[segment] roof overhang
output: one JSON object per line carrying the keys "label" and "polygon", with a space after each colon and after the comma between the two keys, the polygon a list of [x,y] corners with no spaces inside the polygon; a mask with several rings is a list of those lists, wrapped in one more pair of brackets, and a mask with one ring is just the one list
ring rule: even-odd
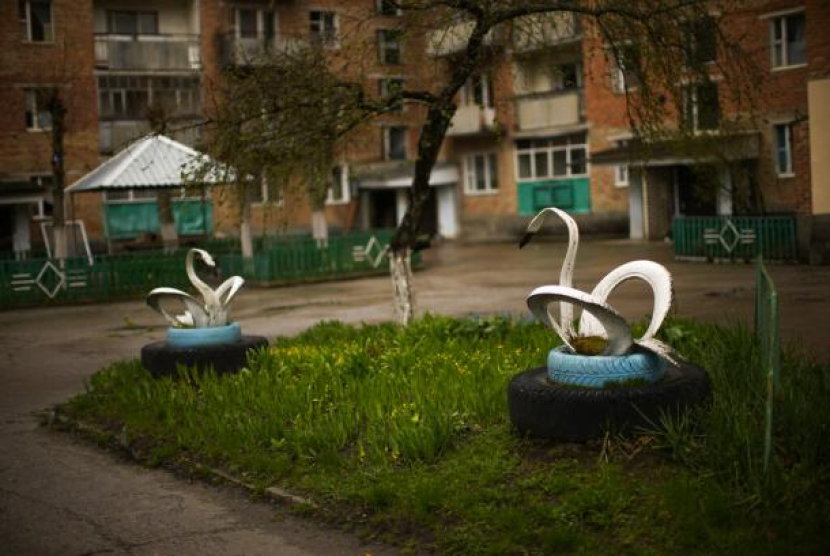
{"label": "roof overhang", "polygon": [[592,153],[589,162],[594,165],[616,165],[623,164],[650,167],[670,166],[722,161],[735,161],[759,158],[760,152],[760,132],[751,132],[741,134],[700,136],[690,140],[666,141],[647,143],[634,139],[624,145]]}
{"label": "roof overhang", "polygon": [[[414,163],[406,161],[407,162],[383,163],[355,167],[352,172],[357,179],[359,187],[363,189],[401,189],[410,187],[412,183],[414,174]],[[460,180],[457,165],[448,163],[437,163],[431,172],[429,185],[434,187],[457,184]]]}
{"label": "roof overhang", "polygon": [[87,191],[138,189],[170,189],[193,185],[211,185],[228,181],[233,179],[233,171],[215,162],[207,156],[183,144],[161,135],[150,135],[131,144],[93,170],[65,190],[72,193]]}

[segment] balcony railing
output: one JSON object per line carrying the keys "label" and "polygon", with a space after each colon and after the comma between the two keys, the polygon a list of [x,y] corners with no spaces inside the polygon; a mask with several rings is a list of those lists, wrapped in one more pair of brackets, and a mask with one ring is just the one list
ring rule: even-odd
{"label": "balcony railing", "polygon": [[470,135],[484,132],[492,130],[495,122],[495,109],[482,107],[478,105],[465,105],[459,106],[451,122],[451,126],[447,131],[448,136]]}
{"label": "balcony railing", "polygon": [[97,68],[113,70],[199,70],[201,66],[199,35],[130,35],[100,34],[95,36],[95,63]]}
{"label": "balcony railing", "polygon": [[[145,121],[114,120],[116,121],[99,121],[99,153],[109,155],[118,152],[131,142],[136,140],[151,132],[150,124]],[[176,128],[181,127],[181,131],[169,133],[172,138],[193,147],[199,138],[200,130],[195,126],[186,126],[184,121],[178,121],[170,127]]]}
{"label": "balcony railing", "polygon": [[528,15],[517,19],[514,25],[513,36],[513,46],[515,52],[527,52],[560,44],[571,43],[581,38],[581,28],[579,20],[575,14],[567,12],[558,12],[556,13]]}
{"label": "balcony railing", "polygon": [[[473,31],[475,24],[473,21],[462,22],[436,31],[429,32],[427,36],[427,52],[429,56],[436,57],[451,55],[464,49]],[[485,45],[490,45],[496,42],[498,34],[496,30],[491,30],[485,35],[484,42]]]}
{"label": "balcony railing", "polygon": [[220,63],[227,65],[249,66],[262,64],[271,56],[302,46],[307,43],[299,39],[275,38],[277,37],[267,38],[262,37],[254,38],[237,37],[233,32],[220,36]]}
{"label": "balcony railing", "polygon": [[570,90],[566,91],[554,91],[523,96],[517,98],[517,124],[520,131],[560,126],[574,125],[582,122],[583,102],[583,96],[581,90]]}

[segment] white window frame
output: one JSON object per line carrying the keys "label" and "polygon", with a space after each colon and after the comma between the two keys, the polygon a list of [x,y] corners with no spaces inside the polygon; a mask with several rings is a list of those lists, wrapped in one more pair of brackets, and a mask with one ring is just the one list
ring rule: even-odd
{"label": "white window frame", "polygon": [[[351,201],[349,175],[349,169],[347,164],[343,164],[337,166],[332,169],[333,175],[338,175],[334,173],[339,169],[339,178],[339,183],[333,183],[333,186],[328,188],[326,202],[327,205],[342,205],[347,204]],[[335,186],[340,192],[339,198],[334,197],[334,190]]]}
{"label": "white window frame", "polygon": [[[804,62],[789,63],[790,54],[787,49],[787,27],[786,23],[787,19],[797,16],[804,16],[804,9],[800,8],[795,10],[773,14],[766,16],[770,21],[769,35],[770,39],[770,61],[772,71],[778,71],[803,67],[807,65],[806,58]],[[781,49],[781,64],[776,64],[776,48],[779,45]],[[781,32],[781,39],[777,41],[775,37],[776,29],[779,25]],[[806,47],[806,36],[805,38],[805,49]],[[806,16],[805,18],[805,28],[806,26]]]}
{"label": "white window frame", "polygon": [[[40,110],[38,107],[38,89],[24,89],[25,101],[25,112],[32,111],[32,126],[29,126],[27,121],[26,129],[30,132],[41,132],[50,131],[52,128],[51,114],[46,110]],[[49,114],[49,124],[41,127],[39,114],[44,113]]]}
{"label": "white window frame", "polygon": [[617,164],[614,169],[614,183],[615,187],[620,188],[624,188],[629,186],[629,177],[630,169],[628,164]]}
{"label": "white window frame", "polygon": [[[402,90],[405,86],[405,79],[401,77],[395,77],[387,76],[379,79],[379,93],[382,99],[391,96],[390,86],[393,82],[399,85],[399,89]],[[405,107],[405,104],[402,99],[399,107],[390,110],[391,113],[401,113]]]}
{"label": "white window frame", "polygon": [[[20,21],[21,25],[25,27],[25,34],[26,42],[48,44],[54,43],[54,13],[52,0],[48,0],[47,2],[49,6],[49,23],[47,35],[42,41],[35,41],[32,37],[32,29],[31,6],[32,0],[24,0],[24,12]],[[44,0],[38,3],[43,3]]]}
{"label": "white window frame", "polygon": [[376,12],[379,16],[384,17],[395,17],[403,15],[403,10],[399,7],[394,7],[394,13],[387,14],[383,13],[383,8],[384,0],[376,0]]}
{"label": "white window frame", "polygon": [[[128,189],[121,189],[109,191],[105,191],[104,199],[107,204],[124,204],[156,200],[158,196],[158,189],[150,188],[135,189],[132,188]],[[126,193],[126,197],[111,199],[111,194],[116,193]],[[185,194],[185,189],[180,187],[179,195],[173,198],[184,198]]]}
{"label": "white window frame", "polygon": [[[584,133],[585,139],[583,143],[568,143],[564,145],[533,146],[532,141],[544,141],[553,139],[557,137],[527,138],[520,138],[516,141],[528,140],[532,142],[530,148],[516,148],[515,169],[517,181],[559,180],[564,179],[588,177],[590,173],[590,167],[588,161],[588,136]],[[566,153],[566,174],[554,174],[554,153],[563,151]],[[581,149],[584,153],[585,172],[581,173],[573,173],[573,152]],[[546,155],[548,170],[544,175],[537,173],[536,164],[537,153]],[[520,176],[520,156],[530,156],[530,162],[531,176]],[[570,137],[576,133],[566,135]]]}
{"label": "white window frame", "polygon": [[[790,122],[773,124],[774,161],[777,175],[780,178],[787,178],[795,176],[793,162],[792,135],[792,126]],[[780,155],[783,151],[786,155],[786,167],[782,168],[780,164]],[[784,144],[779,143],[779,129],[784,129]]]}
{"label": "white window frame", "polygon": [[[403,64],[403,51],[400,37],[394,39],[390,39],[387,37],[387,33],[397,33],[400,31],[393,29],[377,29],[378,50],[380,63],[386,65],[391,65],[398,66]],[[388,62],[387,53],[391,51],[397,51],[397,62]]]}
{"label": "white window frame", "polygon": [[[317,40],[324,46],[328,48],[336,49],[340,47],[340,25],[339,16],[337,12],[331,10],[317,9],[311,9],[309,12],[309,17],[310,33],[313,40]],[[331,30],[327,27],[326,22],[327,16],[331,16]],[[315,21],[315,13],[317,16],[317,21]]]}
{"label": "white window frame", "polygon": [[[717,82],[713,81],[705,84],[688,84],[683,91],[683,110],[682,119],[685,119],[688,110],[690,113],[693,133],[701,133],[713,132],[719,129],[721,120],[720,88]],[[699,90],[706,85],[711,85],[715,87],[717,108],[718,112],[718,121],[716,126],[712,128],[706,128],[704,129],[700,127],[700,117]]]}
{"label": "white window frame", "polygon": [[[274,28],[273,41],[276,43],[279,34],[278,17],[276,10],[269,10],[247,6],[234,6],[234,37],[238,40],[255,40],[259,41],[265,39],[265,29],[266,17],[269,12],[273,20],[273,30]],[[242,37],[241,33],[240,14],[241,10],[252,11],[256,12],[256,37]]]}
{"label": "white window frame", "polygon": [[[484,73],[470,78],[462,87],[460,93],[460,106],[470,106],[477,105],[486,108],[493,108],[495,105],[495,92],[491,90],[492,86],[492,80],[490,74]],[[482,93],[482,103],[478,104],[475,100],[475,89],[476,81],[480,82]]]}
{"label": "white window frame", "polygon": [[[408,156],[409,150],[408,128],[405,126],[385,126],[382,128],[383,144],[383,159],[387,161],[392,160],[406,160]],[[393,129],[399,129],[403,130],[404,156],[403,158],[390,158],[391,150],[391,133]]]}
{"label": "white window frame", "polygon": [[[466,154],[463,160],[464,182],[464,194],[472,196],[494,195],[499,193],[498,156],[498,152],[493,150]],[[479,189],[476,187],[478,180],[475,161],[476,157],[483,157],[484,161],[484,177],[485,189]]]}
{"label": "white window frame", "polygon": [[616,52],[611,49],[610,57],[613,64],[610,77],[611,79],[611,88],[614,93],[621,94],[628,92],[636,91],[639,87],[636,77],[631,80],[635,83],[628,83],[627,72],[625,65],[625,49],[631,44],[627,42],[618,45]]}

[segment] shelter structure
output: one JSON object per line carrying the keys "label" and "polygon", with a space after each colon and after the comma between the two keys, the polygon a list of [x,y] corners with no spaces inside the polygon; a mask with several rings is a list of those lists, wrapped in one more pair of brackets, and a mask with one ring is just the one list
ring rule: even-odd
{"label": "shelter structure", "polygon": [[[154,234],[160,232],[166,240],[162,222],[166,220],[163,212],[170,209],[175,225],[175,235],[206,235],[212,232],[213,205],[206,197],[205,187],[222,183],[233,178],[231,170],[216,171],[200,174],[198,169],[203,166],[208,156],[163,135],[149,135],[131,144],[69,187],[67,191],[74,194],[93,191],[105,193],[102,221],[108,241],[132,237],[138,234]],[[196,197],[187,195],[195,188],[201,193]],[[168,204],[165,198],[176,197]]]}

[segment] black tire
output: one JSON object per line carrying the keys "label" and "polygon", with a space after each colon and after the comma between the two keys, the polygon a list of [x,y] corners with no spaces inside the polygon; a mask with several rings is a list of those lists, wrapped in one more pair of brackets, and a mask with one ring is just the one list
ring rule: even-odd
{"label": "black tire", "polygon": [[520,434],[536,438],[575,441],[584,441],[601,437],[608,431],[621,434],[635,432],[640,428],[653,429],[659,424],[661,413],[678,412],[706,403],[711,398],[711,382],[705,370],[688,362],[678,366],[670,365],[664,379],[657,383],[643,386],[602,389],[577,388],[553,383],[547,377],[547,367],[542,367],[526,371],[514,376],[508,387],[508,405],[511,422]]}
{"label": "black tire", "polygon": [[240,340],[234,343],[194,347],[177,347],[171,346],[165,341],[148,344],[141,349],[141,360],[144,367],[156,378],[164,376],[178,377],[177,367],[181,365],[202,371],[213,368],[217,374],[236,373],[246,365],[248,350],[261,348],[267,346],[269,342],[262,336],[242,336]]}

